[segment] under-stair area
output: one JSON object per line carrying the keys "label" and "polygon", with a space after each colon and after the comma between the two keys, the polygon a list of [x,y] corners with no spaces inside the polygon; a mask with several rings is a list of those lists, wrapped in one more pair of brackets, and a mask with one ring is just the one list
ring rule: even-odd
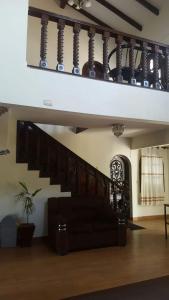
{"label": "under-stair area", "polygon": [[110,186],[111,180],[105,175],[60,143],[31,122],[17,121],[17,135],[16,158],[17,163],[28,163],[28,170],[39,170],[39,177],[46,177],[50,178],[50,185],[61,184],[61,191],[64,192],[70,191],[72,196],[91,196],[104,197],[105,200],[109,201],[110,197]]}

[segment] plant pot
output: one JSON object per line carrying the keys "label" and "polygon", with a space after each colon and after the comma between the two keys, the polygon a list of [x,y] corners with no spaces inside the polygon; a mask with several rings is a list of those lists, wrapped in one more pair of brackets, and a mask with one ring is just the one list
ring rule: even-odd
{"label": "plant pot", "polygon": [[35,225],[32,223],[21,223],[18,228],[18,229],[17,237],[18,245],[22,247],[31,247],[32,245],[33,234],[35,229]]}

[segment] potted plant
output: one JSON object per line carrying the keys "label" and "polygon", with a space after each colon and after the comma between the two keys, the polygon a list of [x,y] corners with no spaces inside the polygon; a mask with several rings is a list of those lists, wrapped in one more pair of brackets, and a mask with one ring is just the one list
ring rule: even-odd
{"label": "potted plant", "polygon": [[16,195],[17,200],[22,201],[23,201],[24,211],[26,214],[26,218],[27,222],[25,223],[21,223],[18,228],[18,244],[23,247],[27,247],[32,245],[32,241],[33,235],[35,229],[35,225],[33,223],[29,223],[29,218],[32,213],[33,213],[34,207],[34,201],[33,203],[34,198],[41,190],[42,189],[38,189],[33,192],[33,193],[29,191],[27,186],[25,183],[21,182],[19,182],[20,185],[22,189],[20,193]]}

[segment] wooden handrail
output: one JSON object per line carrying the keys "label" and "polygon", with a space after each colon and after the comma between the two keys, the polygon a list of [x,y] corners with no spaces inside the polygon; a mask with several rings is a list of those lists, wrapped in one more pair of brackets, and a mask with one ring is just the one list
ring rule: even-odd
{"label": "wooden handrail", "polygon": [[[114,82],[121,83],[125,83],[133,85],[142,85],[143,87],[169,91],[169,45],[153,41],[121,32],[105,27],[92,24],[43,10],[33,7],[29,7],[29,15],[41,19],[40,58],[39,67],[48,69],[47,52],[48,30],[48,25],[49,21],[57,23],[58,34],[57,43],[57,64],[54,69],[59,72],[65,72],[66,67],[64,64],[64,40],[65,26],[72,26],[73,44],[73,57],[68,58],[72,61],[72,74],[77,75],[81,75],[79,62],[80,52],[80,33],[82,29],[88,32],[88,62],[85,63],[82,70],[82,76],[104,80],[109,80],[110,76]],[[102,52],[102,62],[95,62],[95,37],[96,33],[102,35],[102,42],[103,40],[102,50],[100,49],[100,54]],[[126,48],[129,53],[129,60],[127,69],[123,64],[123,50]],[[116,62],[114,67],[111,71],[109,64],[109,60],[114,51],[116,52]],[[111,37],[115,40],[116,46],[114,50],[113,49],[109,55],[109,41]],[[136,59],[135,57],[136,51],[140,51],[140,63],[136,65]],[[153,60],[153,69],[151,69],[150,61]]]}
{"label": "wooden handrail", "polygon": [[133,35],[128,34],[123,32],[118,31],[114,29],[110,29],[109,27],[105,27],[93,24],[83,21],[77,19],[73,19],[69,17],[50,12],[48,11],[33,7],[32,8],[30,5],[28,14],[31,16],[39,18],[41,18],[43,14],[48,15],[50,21],[55,22],[57,23],[60,19],[64,20],[66,25],[72,26],[73,27],[75,23],[80,24],[81,28],[84,30],[88,31],[90,27],[94,27],[96,32],[97,33],[101,34],[105,31],[109,32],[111,37],[117,38],[118,34],[119,35],[123,36],[123,39],[127,41],[131,40],[129,39],[134,39],[139,43],[144,42],[148,43],[149,46],[157,45],[161,48],[169,48],[169,45],[164,43],[162,43],[155,41],[147,39]]}

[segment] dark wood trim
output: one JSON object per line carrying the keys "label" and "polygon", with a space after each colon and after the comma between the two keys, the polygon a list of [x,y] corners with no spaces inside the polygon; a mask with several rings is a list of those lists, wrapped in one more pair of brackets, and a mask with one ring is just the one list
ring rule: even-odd
{"label": "dark wood trim", "polygon": [[[76,19],[72,19],[72,18],[61,15],[56,14],[48,11],[43,10],[33,7],[29,7],[29,15],[34,17],[41,18],[41,17],[43,14],[47,14],[49,18],[49,21],[55,22],[57,23],[59,19],[63,19],[64,20],[66,25],[71,26],[73,27],[75,23],[77,23],[81,25],[81,29],[86,30],[88,31],[91,26],[91,25],[90,23],[86,22]],[[110,36],[116,38],[117,38],[118,35],[122,35],[124,40],[128,42],[131,40],[129,39],[135,39],[137,43],[141,44],[143,42],[147,42],[148,44],[148,46],[153,46],[154,44],[158,45],[162,48],[168,48],[168,45],[164,43],[161,43],[147,39],[142,38],[137,36],[132,35],[117,31],[118,30],[108,28],[103,26],[95,25],[93,25],[95,28],[96,33],[102,34],[105,30],[106,31],[110,32]]]}
{"label": "dark wood trim", "polygon": [[99,19],[93,15],[86,11],[82,9],[78,10],[73,6],[70,6],[68,3],[68,6],[72,8],[82,15],[86,17],[97,24],[104,27],[114,30],[114,29]]}
{"label": "dark wood trim", "polygon": [[68,0],[60,0],[60,8],[64,9],[66,7]]}
{"label": "dark wood trim", "polygon": [[136,0],[136,2],[137,2],[147,9],[148,10],[154,14],[158,16],[160,12],[158,8],[157,7],[153,5],[149,2],[146,0]]}
{"label": "dark wood trim", "polygon": [[142,31],[142,25],[141,25],[133,19],[111,4],[105,0],[95,0],[103,6],[105,7],[112,12],[125,21],[140,31]]}

